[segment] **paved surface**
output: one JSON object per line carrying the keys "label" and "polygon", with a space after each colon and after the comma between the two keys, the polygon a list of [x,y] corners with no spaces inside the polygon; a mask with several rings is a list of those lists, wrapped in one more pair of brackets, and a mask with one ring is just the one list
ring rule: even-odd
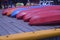
{"label": "paved surface", "polygon": [[51,26],[47,25],[49,26],[31,26],[27,24],[29,23],[22,21],[24,20],[18,20],[15,18],[13,18],[5,16],[2,15],[2,10],[0,10],[0,36],[12,34],[20,33],[24,32],[28,32],[40,30],[45,30],[54,28],[58,27],[56,28],[60,27],[60,25]]}

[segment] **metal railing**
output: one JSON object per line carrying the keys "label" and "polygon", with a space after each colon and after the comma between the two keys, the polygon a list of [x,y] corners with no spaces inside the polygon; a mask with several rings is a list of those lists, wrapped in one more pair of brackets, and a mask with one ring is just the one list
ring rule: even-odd
{"label": "metal railing", "polygon": [[41,1],[40,0],[39,5],[52,5],[54,1]]}

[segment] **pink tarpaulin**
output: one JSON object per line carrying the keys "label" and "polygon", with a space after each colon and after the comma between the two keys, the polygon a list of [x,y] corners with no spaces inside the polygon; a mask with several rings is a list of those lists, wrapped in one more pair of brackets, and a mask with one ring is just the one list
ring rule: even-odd
{"label": "pink tarpaulin", "polygon": [[29,24],[34,25],[41,24],[45,24],[43,23],[48,24],[49,22],[49,24],[53,22],[56,23],[54,22],[60,21],[60,10],[52,10],[54,11],[49,11],[43,12],[39,14],[35,15],[32,17],[31,18],[29,22]]}

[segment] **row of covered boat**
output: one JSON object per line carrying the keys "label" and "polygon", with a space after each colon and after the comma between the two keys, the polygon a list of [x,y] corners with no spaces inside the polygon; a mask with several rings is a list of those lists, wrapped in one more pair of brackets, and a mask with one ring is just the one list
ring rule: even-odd
{"label": "row of covered boat", "polygon": [[24,21],[28,21],[30,25],[36,25],[40,24],[38,25],[43,24],[51,24],[60,23],[60,5],[52,5],[50,6],[22,6],[14,8],[10,8],[4,9],[2,14],[5,15],[13,17],[16,17],[18,19],[22,18]]}

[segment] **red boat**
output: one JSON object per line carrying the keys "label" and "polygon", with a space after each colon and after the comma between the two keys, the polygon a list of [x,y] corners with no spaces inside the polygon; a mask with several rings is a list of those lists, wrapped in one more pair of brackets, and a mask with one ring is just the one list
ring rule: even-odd
{"label": "red boat", "polygon": [[39,11],[40,14],[33,15],[33,18],[32,16],[29,22],[29,24],[33,25],[42,24],[50,24],[54,22],[54,23],[58,21],[60,21],[60,10],[55,10],[51,11],[48,11],[40,13]]}
{"label": "red boat", "polygon": [[7,8],[9,9],[4,9],[2,13],[4,15],[6,15],[9,10],[13,8]]}

